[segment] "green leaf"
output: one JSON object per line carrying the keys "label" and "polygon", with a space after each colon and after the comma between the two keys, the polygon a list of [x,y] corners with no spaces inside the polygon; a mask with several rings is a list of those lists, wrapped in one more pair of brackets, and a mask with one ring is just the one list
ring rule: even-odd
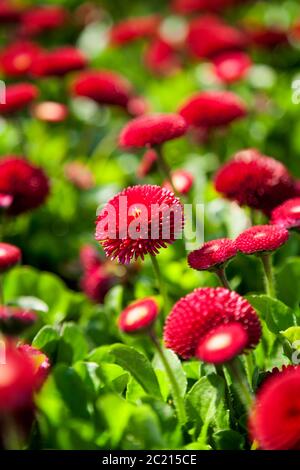
{"label": "green leaf", "polygon": [[43,351],[45,354],[49,355],[53,355],[57,348],[58,343],[59,339],[59,335],[58,333],[52,326],[46,325],[39,331],[35,337],[32,342],[32,346]]}
{"label": "green leaf", "polygon": [[84,359],[88,351],[88,345],[84,335],[80,327],[73,323],[65,323],[62,330],[61,334],[61,338],[59,343],[58,354],[57,362],[65,362],[71,364],[78,361]]}
{"label": "green leaf", "polygon": [[[187,380],[185,372],[182,366],[181,362],[176,354],[172,350],[168,349],[163,349],[164,354],[171,368],[174,375],[179,386],[180,396],[184,397],[187,387]],[[165,372],[165,369],[160,357],[156,354],[153,360],[153,365],[154,369],[157,369],[161,371]],[[169,389],[171,392],[171,384],[167,375],[166,374],[166,379],[169,385]]]}
{"label": "green leaf", "polygon": [[9,304],[16,305],[25,309],[37,311],[46,313],[50,310],[48,306],[45,302],[38,298],[33,296],[21,296],[17,298],[10,301]]}
{"label": "green leaf", "polygon": [[[284,337],[288,339],[288,341],[292,344],[295,342],[299,341],[299,346],[300,344],[300,326],[293,326],[284,331],[281,332],[281,333]],[[299,348],[300,350],[300,347]]]}
{"label": "green leaf", "polygon": [[276,334],[283,330],[287,329],[291,326],[295,325],[295,317],[291,308],[286,305],[282,302],[276,299],[269,297],[266,295],[250,295],[246,298],[254,308],[260,313],[261,317],[266,323],[270,331]]}
{"label": "green leaf", "polygon": [[278,298],[286,304],[292,308],[294,308],[298,306],[300,299],[300,291],[297,287],[300,282],[300,258],[287,258],[284,263],[278,270],[276,276],[277,284],[277,288]]}
{"label": "green leaf", "polygon": [[216,432],[213,437],[215,444],[217,450],[242,450],[244,449],[245,441],[244,437],[239,433],[235,431],[228,429],[229,430],[224,430]]}
{"label": "green leaf", "polygon": [[108,425],[111,442],[112,447],[116,447],[120,440],[129,421],[131,415],[134,409],[134,405],[131,404],[119,396],[110,394],[102,397],[98,400],[97,405],[98,408],[103,415]]}

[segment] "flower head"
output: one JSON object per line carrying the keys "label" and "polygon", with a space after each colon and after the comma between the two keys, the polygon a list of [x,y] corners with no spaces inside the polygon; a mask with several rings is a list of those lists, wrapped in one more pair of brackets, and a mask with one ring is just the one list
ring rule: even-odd
{"label": "flower head", "polygon": [[237,250],[235,242],[230,239],[225,238],[205,242],[201,248],[193,251],[188,255],[188,263],[191,268],[198,270],[213,270],[225,264],[226,263],[237,254]]}
{"label": "flower head", "polygon": [[119,318],[119,327],[123,332],[128,333],[138,333],[145,330],[150,329],[157,317],[159,312],[157,303],[151,298],[146,298],[141,300],[136,301],[129,305],[121,314]]}
{"label": "flower head", "polygon": [[40,206],[45,200],[49,193],[49,184],[48,179],[42,170],[23,159],[13,156],[8,156],[0,159],[0,193],[8,194],[12,196],[13,200],[12,204],[8,207],[7,212],[10,215],[17,215]]}
{"label": "flower head", "polygon": [[[192,174],[186,170],[178,169],[179,170],[174,170],[171,174],[172,184],[178,194],[182,195],[188,194],[192,187],[194,182],[194,178]],[[163,186],[171,191],[172,191],[172,187],[168,181],[165,181],[163,185]]]}
{"label": "flower head", "polygon": [[155,38],[149,45],[145,52],[144,61],[147,68],[153,73],[160,76],[168,76],[173,74],[179,70],[181,65],[176,49],[170,44],[164,40],[160,38]]}
{"label": "flower head", "polygon": [[289,234],[287,230],[283,227],[276,225],[258,225],[249,228],[240,234],[237,238],[235,242],[237,249],[241,252],[245,254],[252,254],[264,252],[271,252],[276,250],[280,247],[287,241]]}
{"label": "flower head", "polygon": [[6,103],[0,103],[0,114],[11,114],[21,110],[33,101],[38,95],[38,91],[37,87],[29,83],[19,83],[15,84],[9,85],[6,88]]}
{"label": "flower head", "polygon": [[[180,299],[173,308],[166,321],[164,332],[165,345],[184,358],[188,359],[200,353],[202,360],[207,360],[209,356],[205,354],[211,352],[218,363],[228,361],[241,352],[256,346],[261,336],[261,326],[257,314],[248,301],[233,291],[222,288],[200,288]],[[245,337],[241,332],[242,328],[246,335],[246,342]],[[237,341],[235,344],[235,333],[237,333]],[[232,325],[239,325],[241,328]]]}
{"label": "flower head", "polygon": [[65,24],[67,17],[67,13],[65,9],[61,7],[57,6],[39,6],[28,10],[23,13],[21,20],[21,31],[24,35],[29,36],[35,36],[48,31],[61,27]]}
{"label": "flower head", "polygon": [[214,69],[215,74],[220,80],[226,83],[231,83],[245,78],[250,68],[252,63],[250,57],[246,53],[239,51],[234,52],[229,52],[223,53],[215,57],[213,61]]}
{"label": "flower head", "polygon": [[81,51],[73,47],[69,46],[67,47],[62,47],[52,51],[43,53],[37,56],[33,63],[31,67],[31,73],[35,76],[41,77],[50,76],[63,76],[72,71],[82,70],[87,64],[87,60]]}
{"label": "flower head", "polygon": [[19,22],[20,18],[21,18],[22,10],[16,6],[17,5],[12,4],[10,0],[2,0],[0,4],[0,24],[14,23]]}
{"label": "flower head", "polygon": [[152,16],[128,18],[118,23],[111,28],[110,35],[110,40],[111,44],[117,46],[126,44],[134,41],[141,38],[149,37],[153,36],[156,32],[158,28],[160,22],[160,18],[156,15],[152,15]]}
{"label": "flower head", "polygon": [[2,273],[8,270],[12,267],[19,263],[21,260],[21,255],[22,257],[21,251],[17,246],[2,242],[1,244],[0,242],[0,272]]}
{"label": "flower head", "polygon": [[248,149],[239,152],[217,172],[215,179],[215,187],[217,191],[221,193],[229,199],[235,201],[239,204],[262,210],[263,212],[268,213],[275,207],[287,199],[293,196],[295,190],[293,180],[288,171],[282,163],[270,157],[264,156],[254,149]]}
{"label": "flower head", "polygon": [[150,114],[141,116],[129,122],[122,130],[119,139],[120,146],[124,148],[137,147],[144,147],[158,145],[170,140],[177,138],[185,134],[187,126],[184,119],[180,116],[176,114]]}
{"label": "flower head", "polygon": [[35,379],[35,389],[38,390],[43,384],[47,378],[48,374],[49,374],[51,365],[49,359],[43,352],[36,348],[27,344],[18,344],[18,350],[25,354],[31,361],[33,365],[34,369]]}
{"label": "flower head", "polygon": [[180,236],[183,226],[183,209],[179,200],[169,191],[156,185],[140,185],[126,188],[109,201],[98,216],[97,221],[95,238],[100,242],[107,256],[113,259],[117,257],[120,263],[128,263],[134,258],[143,258],[147,254],[156,255],[161,248],[173,243]]}
{"label": "flower head", "polygon": [[18,41],[8,46],[2,51],[0,55],[1,65],[1,69],[6,76],[11,77],[20,77],[28,74],[34,61],[38,55],[42,52],[41,48],[36,44],[32,42],[26,41]]}
{"label": "flower head", "polygon": [[132,96],[132,92],[133,92],[131,84],[123,77],[114,72],[108,71],[86,71],[78,75],[72,86],[72,91],[75,96],[87,97],[95,101],[99,104],[114,105],[120,106],[126,108],[129,101]]}
{"label": "flower head", "polygon": [[37,315],[32,311],[24,309],[20,307],[7,306],[3,305],[0,308],[0,331],[6,335],[10,335],[15,336],[20,334],[24,332],[28,328],[32,326],[37,320]]}
{"label": "flower head", "polygon": [[300,450],[300,396],[299,392],[300,388],[300,366],[292,368],[288,368],[267,379],[263,384],[259,391],[250,417],[249,426],[252,438],[256,440],[261,448],[267,450]]}
{"label": "flower head", "polygon": [[44,101],[35,104],[31,110],[34,117],[39,120],[52,123],[62,122],[67,118],[68,112],[68,108],[63,104],[51,101]]}
{"label": "flower head", "polygon": [[205,91],[194,95],[186,101],[184,105],[180,108],[179,113],[186,121],[191,126],[199,126],[209,128],[213,128],[219,126],[224,126],[229,124],[234,121],[243,117],[247,114],[246,106],[240,97],[231,92],[225,91]]}
{"label": "flower head", "polygon": [[298,197],[296,198],[289,199],[278,206],[272,211],[271,216],[271,223],[285,227],[287,229],[296,228],[300,228],[300,198]]}

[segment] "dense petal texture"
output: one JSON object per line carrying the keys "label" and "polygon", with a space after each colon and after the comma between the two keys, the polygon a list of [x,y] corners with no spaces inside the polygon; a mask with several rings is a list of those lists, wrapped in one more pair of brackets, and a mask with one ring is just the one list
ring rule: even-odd
{"label": "dense petal texture", "polygon": [[21,110],[30,104],[33,100],[37,98],[38,94],[38,90],[36,86],[29,83],[19,83],[15,84],[9,85],[6,88],[5,99],[5,103],[0,103],[0,115],[5,114],[3,115],[14,113]]}
{"label": "dense petal texture", "polygon": [[262,386],[258,393],[250,418],[250,432],[252,437],[257,441],[260,448],[267,450],[300,450],[300,366],[293,368],[288,368],[267,379]]}
{"label": "dense petal texture", "polygon": [[258,225],[250,228],[241,233],[237,238],[235,242],[237,249],[241,252],[247,254],[253,254],[263,252],[269,252],[277,250],[280,247],[288,240],[289,234],[287,230],[283,227],[276,225]]}
{"label": "dense petal texture", "polygon": [[247,113],[246,106],[242,99],[233,93],[225,91],[205,91],[194,95],[186,101],[180,109],[179,113],[186,121],[190,126],[199,126],[209,128],[213,128],[219,126],[224,126],[229,124],[237,119],[244,117]]}
{"label": "dense petal texture", "polygon": [[17,246],[2,242],[1,244],[0,242],[0,272],[2,273],[6,271],[21,261],[21,255],[22,257],[21,251]]}
{"label": "dense petal texture", "polygon": [[9,77],[20,77],[28,74],[34,61],[39,54],[41,54],[42,50],[39,45],[28,41],[18,41],[10,45],[3,50],[0,55],[0,67],[4,74]]}
{"label": "dense petal texture", "polygon": [[138,39],[147,37],[151,36],[155,34],[158,28],[160,22],[160,18],[155,15],[151,15],[153,16],[127,18],[127,19],[113,26],[110,32],[110,40],[111,44],[116,45],[121,45],[129,43]]}
{"label": "dense petal texture", "polygon": [[35,312],[18,307],[8,306],[2,305],[0,308],[0,331],[6,335],[10,335],[15,336],[20,334],[24,332],[28,328],[34,324],[37,320],[37,316]]}
{"label": "dense petal texture", "polygon": [[43,170],[35,166],[23,159],[13,156],[10,156],[0,159],[0,193],[10,194],[13,198],[13,201],[7,210],[7,213],[11,215],[17,215],[37,207],[44,203],[49,193],[49,184],[47,176],[44,174]]}
{"label": "dense petal texture", "polygon": [[117,257],[120,263],[128,263],[134,258],[144,258],[146,254],[156,255],[160,248],[172,243],[181,236],[183,225],[183,208],[179,200],[170,191],[155,185],[138,186],[128,187],[109,201],[97,217],[96,233],[95,237],[101,244],[107,256],[113,259]]}
{"label": "dense petal texture", "polygon": [[237,254],[237,250],[235,242],[230,239],[226,238],[213,240],[205,243],[201,248],[193,251],[188,255],[188,263],[191,268],[198,270],[210,270],[219,267],[228,261],[232,258]]}
{"label": "dense petal texture", "polygon": [[268,213],[275,207],[287,199],[293,197],[295,191],[294,182],[288,171],[282,163],[270,157],[264,156],[254,149],[248,149],[239,152],[217,172],[215,179],[215,189],[229,199],[235,201],[241,205],[246,205],[255,209],[259,209],[264,212]]}
{"label": "dense petal texture", "polygon": [[279,225],[284,227],[288,229],[295,228],[300,228],[300,198],[293,198],[284,202],[273,210],[271,214],[271,223]]}
{"label": "dense petal texture", "polygon": [[185,120],[180,116],[176,114],[151,114],[139,117],[131,121],[125,126],[121,132],[119,139],[120,146],[125,148],[136,147],[141,147],[158,145],[170,140],[177,138],[185,134],[187,127]]}
{"label": "dense petal texture", "polygon": [[108,71],[87,71],[78,75],[73,84],[72,89],[74,95],[90,98],[100,104],[115,105],[126,107],[132,95],[132,85],[123,77],[114,72]]}
{"label": "dense petal texture", "polygon": [[31,71],[34,76],[42,77],[51,76],[62,76],[72,71],[80,70],[84,68],[87,64],[87,60],[82,52],[74,47],[69,46],[67,47],[63,47],[49,52],[45,52],[37,56],[33,63],[31,67]]}
{"label": "dense petal texture", "polygon": [[166,346],[187,360],[197,354],[197,349],[202,342],[215,328],[219,328],[222,325],[241,324],[247,335],[247,342],[244,347],[245,350],[255,347],[258,343],[261,335],[261,327],[259,319],[255,311],[248,301],[233,291],[230,291],[224,288],[201,288],[195,290],[178,301],[173,308],[166,321],[164,332],[164,338]]}
{"label": "dense petal texture", "polygon": [[150,328],[153,324],[159,313],[157,304],[154,300],[150,298],[146,298],[132,303],[122,312],[119,318],[119,327],[123,332],[128,333],[134,333],[144,331]]}

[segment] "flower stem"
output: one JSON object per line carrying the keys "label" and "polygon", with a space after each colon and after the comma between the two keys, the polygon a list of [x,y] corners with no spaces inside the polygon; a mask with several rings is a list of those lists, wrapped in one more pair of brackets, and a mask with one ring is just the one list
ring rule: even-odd
{"label": "flower stem", "polygon": [[265,277],[265,289],[267,294],[271,297],[276,297],[275,283],[274,278],[272,265],[272,261],[271,254],[261,254],[260,257],[263,266]]}
{"label": "flower stem", "polygon": [[179,195],[178,194],[173,184],[171,174],[171,170],[164,157],[161,146],[156,146],[155,151],[156,149],[157,156],[157,160],[158,166],[163,177],[167,180],[171,187],[173,192],[177,197]]}
{"label": "flower stem", "polygon": [[229,290],[231,290],[231,288],[226,275],[225,270],[223,267],[221,267],[217,269],[216,268],[215,272],[221,284],[221,285]]}
{"label": "flower stem", "polygon": [[179,422],[184,425],[186,421],[186,413],[185,408],[184,401],[180,393],[180,388],[177,381],[172,369],[164,352],[157,337],[153,331],[149,331],[149,336],[160,358],[170,382],[172,390],[172,393],[177,412]]}
{"label": "flower stem", "polygon": [[4,306],[5,305],[4,298],[4,291],[3,286],[4,282],[4,278],[3,274],[1,275],[0,276],[0,305]]}
{"label": "flower stem", "polygon": [[165,283],[162,277],[160,268],[157,259],[155,255],[150,255],[152,263],[153,269],[155,273],[158,285],[159,290],[163,301],[163,310],[166,316],[168,312],[170,304],[166,287]]}
{"label": "flower stem", "polygon": [[232,379],[232,383],[236,390],[241,401],[245,407],[248,413],[252,405],[253,397],[244,371],[242,368],[241,362],[236,358],[235,358],[225,365],[226,366]]}

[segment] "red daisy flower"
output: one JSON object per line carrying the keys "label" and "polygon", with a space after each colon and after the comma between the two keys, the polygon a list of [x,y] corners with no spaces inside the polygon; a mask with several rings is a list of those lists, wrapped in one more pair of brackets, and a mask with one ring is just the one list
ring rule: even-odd
{"label": "red daisy flower", "polygon": [[35,104],[32,108],[32,113],[35,118],[42,121],[53,123],[62,122],[67,118],[68,114],[68,109],[66,105],[57,102],[49,101],[40,102]]}
{"label": "red daisy flower", "polygon": [[143,156],[138,168],[137,173],[137,174],[139,178],[143,178],[149,174],[157,160],[157,153],[154,149],[150,148],[151,149],[147,149]]}
{"label": "red daisy flower", "polygon": [[27,344],[18,344],[18,350],[25,354],[31,361],[33,365],[34,369],[35,377],[35,389],[38,390],[43,384],[47,378],[50,371],[51,364],[48,357],[41,351]]}
{"label": "red daisy flower", "polygon": [[3,356],[4,361],[0,361],[0,412],[5,413],[13,412],[31,406],[36,383],[34,368],[31,359],[22,351],[18,350],[12,342],[6,341],[3,345],[2,341],[0,354]]}
{"label": "red daisy flower", "polygon": [[111,71],[86,71],[77,76],[77,77],[73,84],[72,89],[74,95],[90,98],[100,104],[113,105],[117,105],[126,108],[129,101],[132,96],[133,89],[130,83],[123,77]]}
{"label": "red daisy flower", "polygon": [[[180,169],[173,171],[171,174],[172,184],[178,194],[184,195],[188,193],[191,189],[193,185],[194,181],[194,178],[192,174],[185,170]],[[163,186],[171,191],[173,190],[169,182],[165,181],[163,185]]]}
{"label": "red daisy flower", "polygon": [[[237,354],[254,347],[258,344],[261,334],[261,327],[259,319],[255,311],[247,300],[243,298],[235,292],[224,288],[200,288],[180,299],[173,308],[166,321],[164,332],[164,338],[166,346],[185,359],[193,357],[203,353],[203,359],[208,360],[210,352],[217,363],[229,361]],[[246,334],[246,343],[241,328],[235,326],[240,325]],[[237,334],[237,340],[235,343],[235,334]]]}
{"label": "red daisy flower", "polygon": [[156,32],[158,28],[160,21],[160,17],[153,15],[152,16],[128,18],[120,22],[112,27],[110,33],[110,41],[112,45],[123,45],[134,41],[141,38],[149,37],[153,36]]}
{"label": "red daisy flower", "polygon": [[0,272],[2,273],[6,271],[20,262],[22,254],[20,249],[14,245],[13,245],[6,243],[0,243]]}
{"label": "red daisy flower", "polygon": [[280,45],[288,43],[288,36],[287,31],[281,28],[282,27],[272,26],[266,27],[262,25],[248,24],[245,29],[247,35],[249,39],[249,43],[257,47],[267,49],[272,49]]}
{"label": "red daisy flower", "polygon": [[271,214],[271,223],[285,227],[287,229],[296,228],[300,227],[300,198],[293,198],[284,202],[273,210]]}
{"label": "red daisy flower", "polygon": [[94,302],[98,303],[103,304],[105,296],[111,288],[115,283],[115,278],[110,274],[106,272],[105,266],[98,262],[96,266],[90,268],[85,271],[83,277],[81,278],[80,285],[82,290],[86,295],[89,298]]}
{"label": "red daisy flower", "polygon": [[225,8],[237,3],[241,0],[173,0],[172,5],[174,11],[180,14],[188,14],[193,12],[206,10],[207,11],[218,11]]}
{"label": "red daisy flower", "polygon": [[245,78],[252,64],[250,57],[246,53],[237,51],[238,52],[229,52],[223,53],[219,55],[213,60],[214,70],[217,77],[224,82],[231,83]]}
{"label": "red daisy flower", "polygon": [[11,215],[17,215],[37,207],[43,204],[49,193],[49,184],[48,179],[44,173],[43,170],[20,158],[13,156],[8,156],[0,159],[0,193],[8,194],[13,197],[13,201],[6,212]]}
{"label": "red daisy flower", "polygon": [[204,243],[202,247],[189,253],[188,258],[188,263],[191,268],[198,270],[213,270],[223,265],[233,258],[237,254],[237,250],[235,242],[227,238],[223,238],[214,240]]}
{"label": "red daisy flower", "polygon": [[222,52],[243,49],[247,43],[245,35],[240,31],[224,23],[219,17],[213,16],[203,16],[194,20],[190,23],[189,32],[187,38],[187,46],[193,55],[200,59],[210,58]]}
{"label": "red daisy flower", "polygon": [[20,41],[12,44],[2,51],[0,55],[1,69],[6,76],[13,77],[18,77],[23,76],[29,72],[33,62],[36,58],[42,51],[40,47],[36,44],[31,42],[25,41]]}
{"label": "red daisy flower", "polygon": [[273,158],[262,155],[256,149],[248,149],[239,152],[217,172],[215,179],[215,189],[229,199],[235,201],[239,204],[248,206],[262,211],[268,213],[282,202],[289,198],[293,197],[295,190],[292,178],[283,164]]}
{"label": "red daisy flower", "polygon": [[38,95],[38,91],[37,87],[31,84],[27,83],[19,83],[10,85],[6,86],[5,99],[5,103],[0,103],[0,114],[11,114],[23,109],[35,99],[36,99]]}
{"label": "red daisy flower", "polygon": [[159,145],[167,141],[180,137],[185,134],[187,127],[185,120],[180,116],[176,114],[149,114],[147,115],[141,116],[129,122],[122,130],[119,139],[119,145],[124,148],[137,147],[142,147]]}
{"label": "red daisy flower", "polygon": [[82,247],[80,251],[80,261],[82,266],[84,270],[88,270],[92,268],[96,267],[100,264],[100,260],[98,252],[95,247],[92,246],[88,244]]}
{"label": "red daisy flower", "polygon": [[164,40],[157,37],[153,42],[151,42],[146,50],[144,58],[145,65],[152,73],[163,76],[169,76],[180,70],[181,66],[180,60],[177,53],[176,49],[174,47]]}
{"label": "red daisy flower", "polygon": [[37,315],[33,311],[25,310],[19,307],[7,306],[0,306],[0,331],[6,335],[10,335],[15,336],[20,334],[24,332],[28,328],[32,326],[37,320]]}
{"label": "red daisy flower", "polygon": [[146,298],[141,300],[136,301],[129,305],[121,314],[119,318],[119,328],[124,332],[129,334],[136,333],[150,329],[155,321],[157,317],[159,312],[157,303],[151,298]]}
{"label": "red daisy flower", "polygon": [[288,239],[289,234],[287,230],[283,227],[276,225],[258,225],[249,228],[240,234],[237,238],[235,242],[238,251],[247,254],[252,254],[264,252],[271,252],[276,250],[284,244]]}
{"label": "red daisy flower", "polygon": [[208,128],[214,128],[218,126],[224,126],[229,124],[234,121],[243,117],[247,114],[246,106],[242,99],[233,93],[225,91],[204,91],[196,94],[189,98],[179,111],[179,113],[186,121],[191,126],[198,126]]}
{"label": "red daisy flower", "polygon": [[249,421],[249,427],[252,438],[256,440],[261,448],[267,450],[300,450],[300,396],[299,392],[300,388],[300,366],[287,369],[267,379],[262,386],[256,398]]}
{"label": "red daisy flower", "polygon": [[169,191],[158,186],[150,185],[128,187],[109,201],[100,213],[97,219],[96,233],[95,237],[101,244],[107,256],[113,259],[117,257],[120,263],[129,263],[132,258],[143,258],[147,254],[156,255],[161,247],[165,248],[168,244],[172,244],[181,234],[183,226],[183,208],[179,200]]}
{"label": "red daisy flower", "polygon": [[25,35],[31,36],[35,36],[48,31],[62,27],[66,23],[67,17],[67,13],[65,9],[61,7],[57,6],[40,6],[30,9],[23,13],[21,20],[21,32]]}
{"label": "red daisy flower", "polygon": [[14,5],[11,4],[10,0],[1,0],[0,5],[0,24],[14,23],[19,21],[20,20],[22,11]]}
{"label": "red daisy flower", "polygon": [[142,115],[149,111],[149,104],[147,100],[144,97],[140,96],[134,96],[129,99],[127,106],[127,110],[130,115],[134,117],[137,117]]}
{"label": "red daisy flower", "polygon": [[62,76],[72,71],[76,71],[85,68],[87,64],[87,60],[83,53],[79,50],[75,48],[70,46],[66,46],[52,51],[43,53],[36,57],[31,67],[31,72],[33,75],[42,77],[49,76]]}

